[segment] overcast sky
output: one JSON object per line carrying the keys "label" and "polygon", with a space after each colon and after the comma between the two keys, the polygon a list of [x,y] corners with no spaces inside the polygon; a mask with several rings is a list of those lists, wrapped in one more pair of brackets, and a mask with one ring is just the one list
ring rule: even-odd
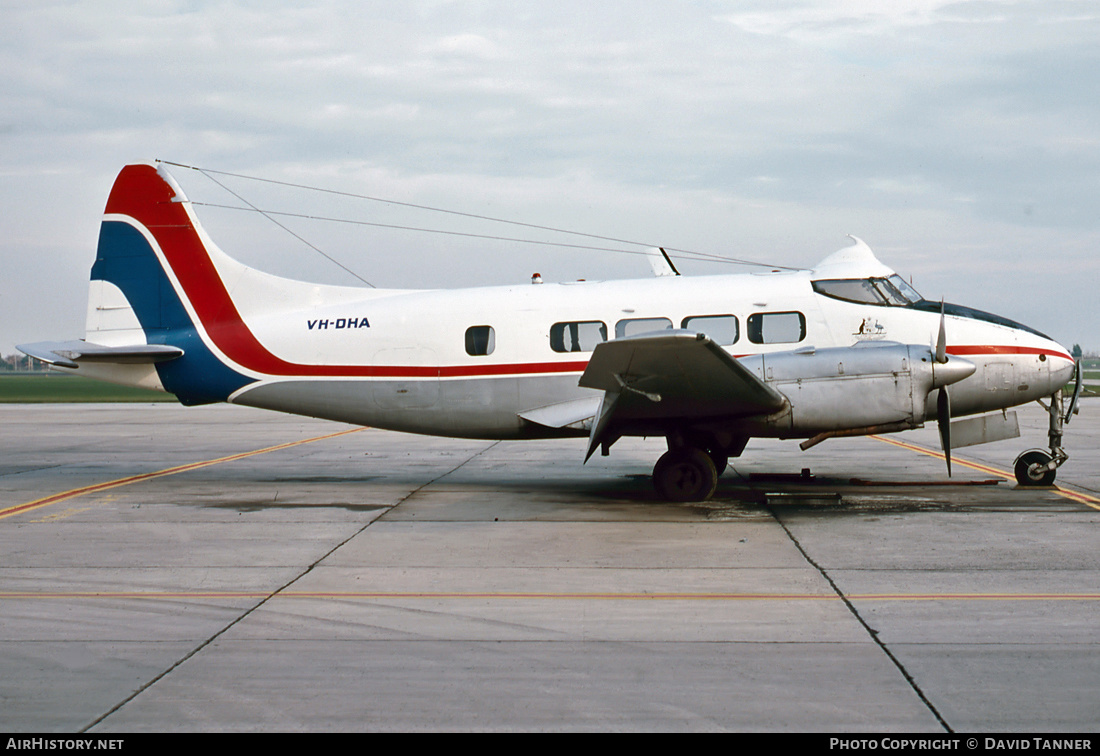
{"label": "overcast sky", "polygon": [[[1096,305],[1100,242],[1100,3],[1089,1],[789,0],[470,1],[240,2],[61,2],[8,0],[0,4],[0,200],[0,353],[11,353],[16,343],[81,337],[99,220],[113,178],[124,164],[155,159],[779,265],[809,267],[857,235],[928,298],[967,304],[1023,321],[1069,345],[1100,350],[1100,319]],[[379,287],[437,287],[522,282],[537,270],[548,280],[648,276],[643,257],[286,218],[286,226]],[[308,193],[219,176],[218,180],[258,207],[382,223],[621,248],[631,247]],[[199,216],[227,253],[281,275],[350,284],[356,279],[254,212],[198,207]],[[194,200],[239,206],[241,202],[200,172],[171,169]],[[738,266],[684,260],[679,268],[691,276],[739,271]]]}

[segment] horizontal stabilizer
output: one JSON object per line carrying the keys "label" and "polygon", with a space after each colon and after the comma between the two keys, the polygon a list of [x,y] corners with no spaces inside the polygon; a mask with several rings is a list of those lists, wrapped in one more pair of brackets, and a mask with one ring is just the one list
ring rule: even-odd
{"label": "horizontal stabilizer", "polygon": [[79,368],[79,363],[148,364],[162,362],[180,357],[184,354],[183,350],[173,346],[153,344],[143,344],[120,346],[106,346],[78,340],[59,342],[41,342],[16,346],[19,350],[34,358],[52,365],[69,368]]}
{"label": "horizontal stabilizer", "polygon": [[580,430],[587,430],[600,405],[601,396],[591,396],[586,398],[558,403],[518,413],[519,417],[530,422],[550,428],[574,428]]}

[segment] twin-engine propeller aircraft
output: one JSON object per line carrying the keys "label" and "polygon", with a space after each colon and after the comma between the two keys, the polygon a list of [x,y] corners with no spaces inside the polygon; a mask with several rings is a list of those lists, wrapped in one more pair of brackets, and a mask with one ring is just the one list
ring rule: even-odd
{"label": "twin-engine propeller aircraft", "polygon": [[[1050,484],[1067,455],[1061,448],[1062,425],[1074,411],[1082,380],[1064,414],[1061,388],[1075,375],[1075,362],[1065,348],[1030,327],[966,307],[925,300],[858,239],[811,270],[681,278],[668,260],[655,257],[658,276],[647,280],[531,284],[456,290],[388,290],[320,285],[283,279],[247,267],[223,253],[204,232],[183,192],[162,165],[140,164],[123,168],[108,198],[91,279],[85,340],[21,345],[20,350],[61,369],[108,381],[171,392],[185,405],[226,402],[412,433],[491,439],[588,437],[586,461],[598,448],[605,454],[623,436],[665,436],[669,448],[653,469],[654,486],[664,498],[681,501],[705,500],[730,459],[740,455],[751,437],[802,438],[804,449],[831,437],[898,432],[937,420],[950,474],[950,448],[1019,436],[1013,406],[1049,397],[1049,450],[1029,450],[1016,459],[1016,477],[1022,485]],[[991,412],[953,424],[950,418]]]}

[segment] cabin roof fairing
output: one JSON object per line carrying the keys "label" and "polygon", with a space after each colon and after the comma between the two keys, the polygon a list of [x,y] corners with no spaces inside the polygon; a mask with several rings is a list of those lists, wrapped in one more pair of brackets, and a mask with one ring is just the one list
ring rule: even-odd
{"label": "cabin roof fairing", "polygon": [[811,272],[813,280],[828,279],[841,279],[887,277],[894,275],[895,271],[879,261],[869,246],[859,238],[851,236],[855,244],[841,249],[822,260]]}

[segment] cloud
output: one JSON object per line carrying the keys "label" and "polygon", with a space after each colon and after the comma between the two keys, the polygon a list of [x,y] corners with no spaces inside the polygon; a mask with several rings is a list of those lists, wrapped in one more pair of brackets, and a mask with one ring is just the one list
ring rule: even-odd
{"label": "cloud", "polygon": [[[0,296],[0,353],[17,341],[74,336],[82,324],[68,312],[27,317],[33,301],[15,291],[60,292],[65,301],[82,301],[99,212],[114,174],[124,163],[157,157],[274,178],[307,177],[309,182],[473,212],[790,264],[810,264],[844,243],[844,233],[863,235],[895,268],[911,269],[949,297],[1022,319],[1065,339],[1087,343],[1099,324],[1084,282],[1065,271],[1090,269],[1097,234],[1100,68],[1095,45],[1100,15],[1089,2],[701,2],[511,3],[501,2],[215,3],[161,1],[130,4],[124,13],[114,3],[38,3],[0,9],[0,59],[6,78],[0,93],[0,190],[5,206],[0,261],[20,274]],[[629,256],[601,256],[431,238],[416,241],[397,233],[351,236],[317,230],[327,246],[372,249],[368,264],[381,285],[458,284],[506,282],[538,270],[565,278],[646,274]],[[235,253],[256,261],[265,253],[232,219],[212,219]],[[1054,293],[1079,314],[1071,325],[1042,304]],[[978,292],[969,290],[971,268],[990,277]],[[321,264],[307,252],[296,265],[308,273]],[[286,245],[287,271],[297,250],[264,234],[265,244]],[[686,265],[694,273],[725,271],[725,266]],[[420,262],[389,267],[387,257]]]}

